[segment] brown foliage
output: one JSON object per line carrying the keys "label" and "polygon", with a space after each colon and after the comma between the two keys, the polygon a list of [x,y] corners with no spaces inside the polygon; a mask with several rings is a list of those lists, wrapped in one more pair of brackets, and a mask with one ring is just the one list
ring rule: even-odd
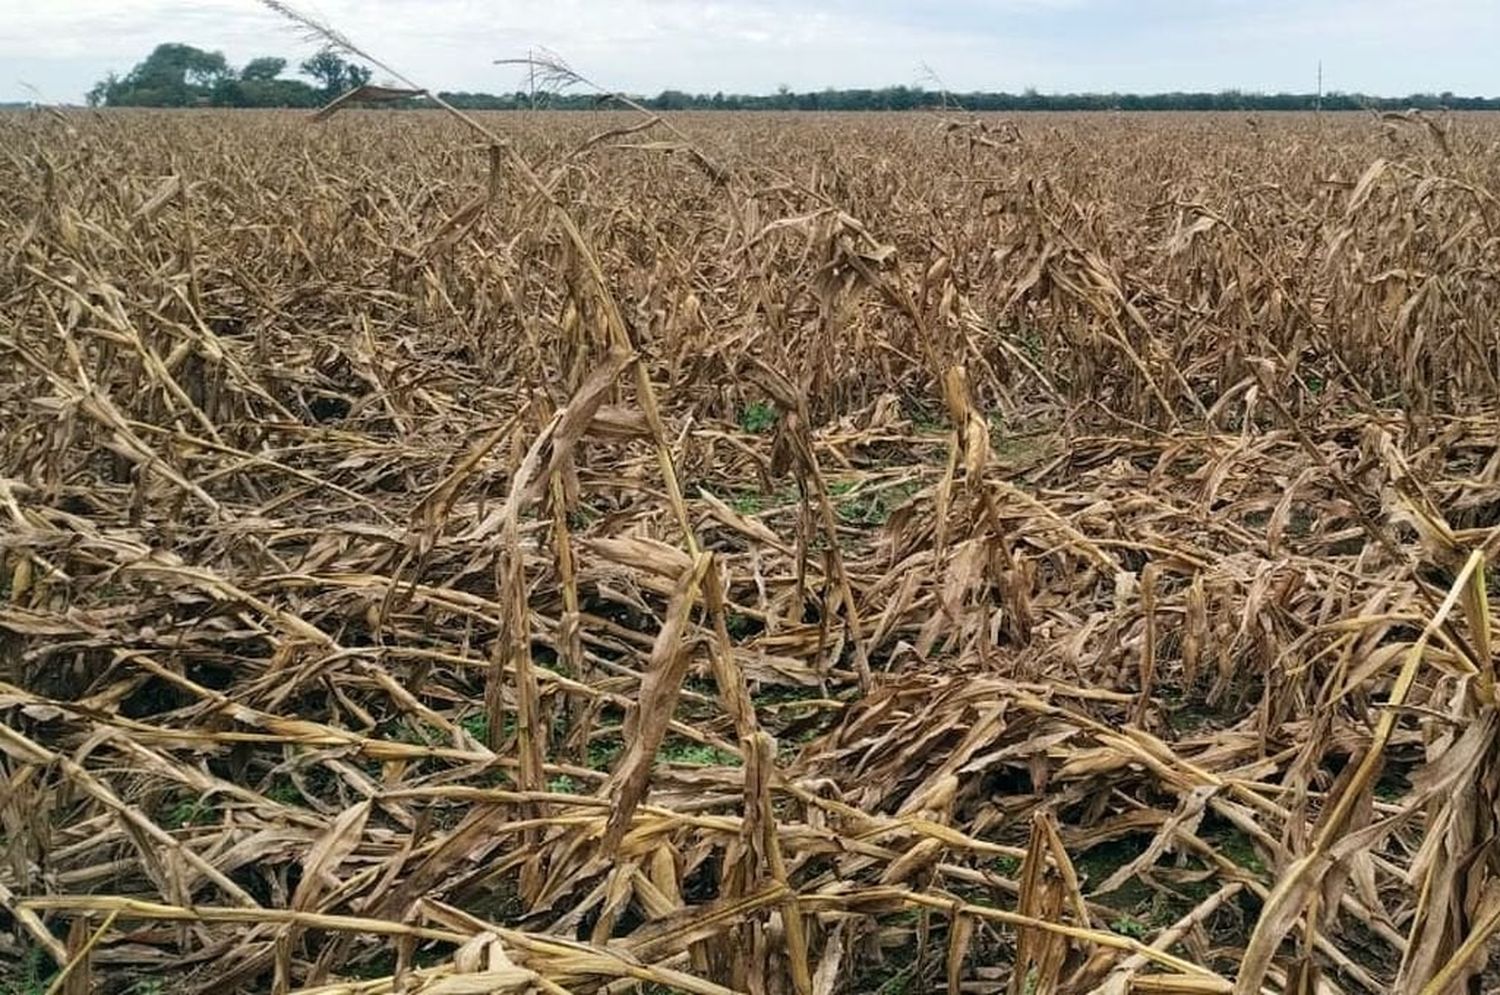
{"label": "brown foliage", "polygon": [[0,825],[0,896],[9,955],[34,947],[65,969],[58,991],[160,973],[175,990],[861,992],[905,976],[955,992],[1455,991],[1480,977],[1500,913],[1497,721],[1487,576],[1500,515],[1497,125],[1482,116],[1405,129],[1357,118],[1033,116],[965,144],[925,117],[446,116],[346,111],[317,124],[286,114],[31,114],[0,117]]}

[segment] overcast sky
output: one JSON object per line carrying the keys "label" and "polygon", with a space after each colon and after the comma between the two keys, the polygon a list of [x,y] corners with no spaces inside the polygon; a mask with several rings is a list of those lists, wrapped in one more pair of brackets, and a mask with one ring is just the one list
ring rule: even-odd
{"label": "overcast sky", "polygon": [[[366,49],[430,89],[516,90],[521,71],[490,63],[544,45],[605,87],[650,94],[669,87],[698,92],[771,92],[784,83],[795,90],[920,83],[925,63],[954,90],[1126,91],[1207,90],[1311,91],[1321,58],[1326,88],[1389,95],[1448,91],[1468,95],[1500,96],[1500,0],[907,0],[736,0],[729,2],[650,0],[321,0],[300,6],[335,24]],[[175,41],[223,52],[234,65],[260,54],[286,55],[294,65],[315,49],[255,0],[0,0],[0,100],[36,99],[28,84],[48,102],[78,102],[91,84],[110,70],[126,72],[158,42]]]}

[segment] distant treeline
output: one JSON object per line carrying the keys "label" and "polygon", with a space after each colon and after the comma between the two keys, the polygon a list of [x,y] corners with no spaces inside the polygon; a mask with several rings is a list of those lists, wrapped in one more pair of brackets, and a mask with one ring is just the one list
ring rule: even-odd
{"label": "distant treeline", "polygon": [[[771,95],[695,94],[670,89],[652,97],[633,98],[651,110],[743,110],[872,111],[929,109],[945,107],[970,111],[1209,111],[1390,110],[1420,109],[1500,110],[1500,97],[1465,97],[1449,93],[1386,97],[1342,93],[1270,94],[1230,90],[1215,92],[1178,92],[1151,94],[1094,93],[1062,94],[986,92],[946,93],[917,87],[897,86],[876,89],[830,89],[806,92],[779,91]],[[499,94],[458,92],[438,95],[461,109],[517,110],[533,107],[533,100],[527,93]],[[596,108],[609,100],[594,95],[536,94],[536,107],[569,110]]]}
{"label": "distant treeline", "polygon": [[325,49],[299,64],[301,73],[316,80],[317,85],[281,76],[288,64],[285,58],[266,56],[252,59],[239,69],[229,65],[221,52],[209,52],[181,43],[160,44],[124,77],[112,73],[94,85],[86,97],[90,106],[180,107],[203,106],[244,107],[316,107],[348,89],[369,82],[371,70],[345,60],[331,49]]}
{"label": "distant treeline", "polygon": [[[673,89],[633,99],[651,110],[705,110],[896,111],[947,107],[972,111],[1264,111],[1394,109],[1500,110],[1500,97],[1465,97],[1446,92],[1392,98],[1342,93],[1267,94],[1230,90],[1215,92],[1042,94],[1030,89],[1020,93],[988,92],[946,93],[918,87],[896,86],[875,89],[830,89],[796,93],[784,87],[769,95],[693,94]],[[162,44],[123,77],[112,73],[93,87],[87,96],[91,106],[130,106],[315,107],[349,89],[370,81],[371,71],[326,49],[301,63],[298,70],[316,83],[282,77],[288,60],[269,56],[252,59],[242,68],[231,67],[220,52],[207,52],[181,43]],[[506,110],[541,108],[560,110],[595,109],[612,104],[610,98],[591,94],[442,92],[437,96],[461,109]],[[385,105],[404,109],[429,105],[428,101],[408,99]]]}

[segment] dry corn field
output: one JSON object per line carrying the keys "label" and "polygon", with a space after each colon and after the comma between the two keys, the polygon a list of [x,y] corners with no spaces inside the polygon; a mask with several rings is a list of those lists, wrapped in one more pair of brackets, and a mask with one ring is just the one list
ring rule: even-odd
{"label": "dry corn field", "polygon": [[1500,731],[1488,575],[1500,536],[1500,122],[1485,116],[732,116],[342,114],[41,111],[0,117],[0,956],[10,992],[624,993],[1471,993],[1500,987],[1486,962],[1500,919]]}

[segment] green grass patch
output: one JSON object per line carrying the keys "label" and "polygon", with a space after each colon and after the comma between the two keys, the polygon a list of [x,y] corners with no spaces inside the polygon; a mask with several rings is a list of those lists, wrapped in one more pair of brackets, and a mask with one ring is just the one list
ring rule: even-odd
{"label": "green grass patch", "polygon": [[772,707],[824,698],[820,688],[812,686],[777,684],[763,686],[752,694],[752,701],[758,707]]}
{"label": "green grass patch", "polygon": [[873,990],[876,995],[904,995],[917,989],[917,964],[914,962],[900,967],[879,983]]}
{"label": "green grass patch", "polygon": [[1043,360],[1043,344],[1040,331],[1030,324],[1022,323],[1014,331],[1016,336],[1019,340],[1022,351],[1033,364],[1040,364]]}
{"label": "green grass patch", "polygon": [[[1110,924],[1113,931],[1139,938],[1139,934],[1126,931],[1138,928],[1150,933],[1171,925],[1215,889],[1213,881],[1196,882],[1170,890],[1150,884],[1134,876],[1109,893],[1094,896],[1092,900],[1117,911],[1120,915]],[[1095,889],[1117,870],[1138,857],[1149,843],[1149,837],[1132,836],[1124,839],[1102,843],[1075,857],[1075,866],[1082,876],[1085,895]]]}
{"label": "green grass patch", "polygon": [[766,402],[758,401],[750,404],[741,409],[738,420],[741,428],[748,433],[757,434],[762,434],[770,430],[776,424],[778,415],[774,406]]}
{"label": "green grass patch", "polygon": [[1403,798],[1410,789],[1410,782],[1403,772],[1393,767],[1388,765],[1382,772],[1373,789],[1374,797],[1387,802],[1396,802]]}
{"label": "green grass patch", "polygon": [[0,995],[45,995],[55,969],[42,949],[30,946],[16,964],[0,966]]}
{"label": "green grass patch", "polygon": [[1259,855],[1250,836],[1235,826],[1226,826],[1206,838],[1223,856],[1252,874],[1263,877],[1267,872],[1266,865]]}
{"label": "green grass patch", "polygon": [[580,794],[583,790],[579,782],[569,775],[560,775],[548,780],[547,787],[550,792],[566,794]]}
{"label": "green grass patch", "polygon": [[420,720],[402,717],[393,721],[382,734],[388,741],[420,746],[430,746],[435,742],[442,742],[440,731]]}
{"label": "green grass patch", "polygon": [[585,504],[580,503],[577,507],[567,513],[566,519],[569,529],[575,531],[583,531],[596,522],[602,517],[601,512]]}
{"label": "green grass patch", "polygon": [[852,485],[846,486],[840,491],[837,484],[829,490],[835,495],[847,495],[837,502],[835,510],[840,521],[847,525],[871,526],[884,524],[890,517],[891,513],[911,498],[920,487],[915,481],[853,494]]}
{"label": "green grass patch", "polygon": [[737,755],[709,745],[675,738],[669,740],[658,750],[656,759],[660,762],[698,766],[740,766],[743,760]]}
{"label": "green grass patch", "polygon": [[924,411],[912,417],[911,421],[913,428],[920,432],[932,433],[946,431],[949,426],[945,417]]}
{"label": "green grass patch", "polygon": [[489,731],[489,715],[483,711],[479,711],[466,716],[459,720],[459,725],[478,742],[483,743],[487,742]]}
{"label": "green grass patch", "polygon": [[728,492],[725,502],[733,510],[742,516],[751,517],[770,511],[796,504],[800,499],[799,494],[795,487],[781,487],[768,494],[759,490],[736,490]]}
{"label": "green grass patch", "polygon": [[725,618],[727,633],[734,639],[746,639],[758,633],[763,629],[763,625],[755,619],[742,613],[730,611]]}
{"label": "green grass patch", "polygon": [[1144,940],[1152,934],[1152,927],[1130,915],[1123,915],[1110,922],[1109,927],[1113,932],[1140,940]]}
{"label": "green grass patch", "polygon": [[1223,718],[1217,710],[1195,703],[1190,702],[1174,707],[1169,707],[1165,713],[1167,724],[1175,731],[1181,733],[1191,733],[1210,725],[1217,719]]}
{"label": "green grass patch", "polygon": [[909,400],[903,404],[904,415],[914,428],[920,432],[935,432],[947,430],[949,426],[946,416],[941,407],[933,407],[924,402]]}
{"label": "green grass patch", "polygon": [[169,829],[179,829],[187,827],[212,823],[215,819],[215,807],[201,797],[188,797],[184,796],[177,799],[166,812],[162,819],[163,827]]}
{"label": "green grass patch", "polygon": [[764,508],[764,501],[761,495],[753,492],[744,492],[732,495],[729,503],[732,509],[741,515],[752,516],[760,513]]}
{"label": "green grass patch", "polygon": [[606,736],[593,738],[589,742],[586,753],[586,765],[593,770],[606,771],[610,769],[624,748],[624,743],[616,736],[612,737]]}
{"label": "green grass patch", "polygon": [[991,449],[997,460],[1006,463],[1025,463],[1036,459],[1046,453],[1049,443],[1047,438],[1031,433],[1008,432],[999,414],[992,414],[989,419],[989,436]]}
{"label": "green grass patch", "polygon": [[340,973],[345,977],[357,980],[369,980],[391,976],[395,972],[396,961],[395,952],[387,950],[382,950],[372,955],[369,959],[357,964],[346,965]]}
{"label": "green grass patch", "polygon": [[299,806],[305,801],[300,791],[291,779],[283,775],[277,777],[270,787],[263,793],[266,798],[279,804]]}
{"label": "green grass patch", "polygon": [[1196,688],[1188,688],[1167,684],[1157,690],[1164,707],[1163,714],[1169,727],[1177,733],[1190,733],[1204,729],[1231,725],[1242,716],[1232,701],[1233,695],[1227,695],[1219,702],[1211,704],[1204,698],[1204,692]]}
{"label": "green grass patch", "polygon": [[994,873],[1008,879],[1014,879],[1019,872],[1022,862],[1018,857],[1000,856],[990,862],[989,869]]}

